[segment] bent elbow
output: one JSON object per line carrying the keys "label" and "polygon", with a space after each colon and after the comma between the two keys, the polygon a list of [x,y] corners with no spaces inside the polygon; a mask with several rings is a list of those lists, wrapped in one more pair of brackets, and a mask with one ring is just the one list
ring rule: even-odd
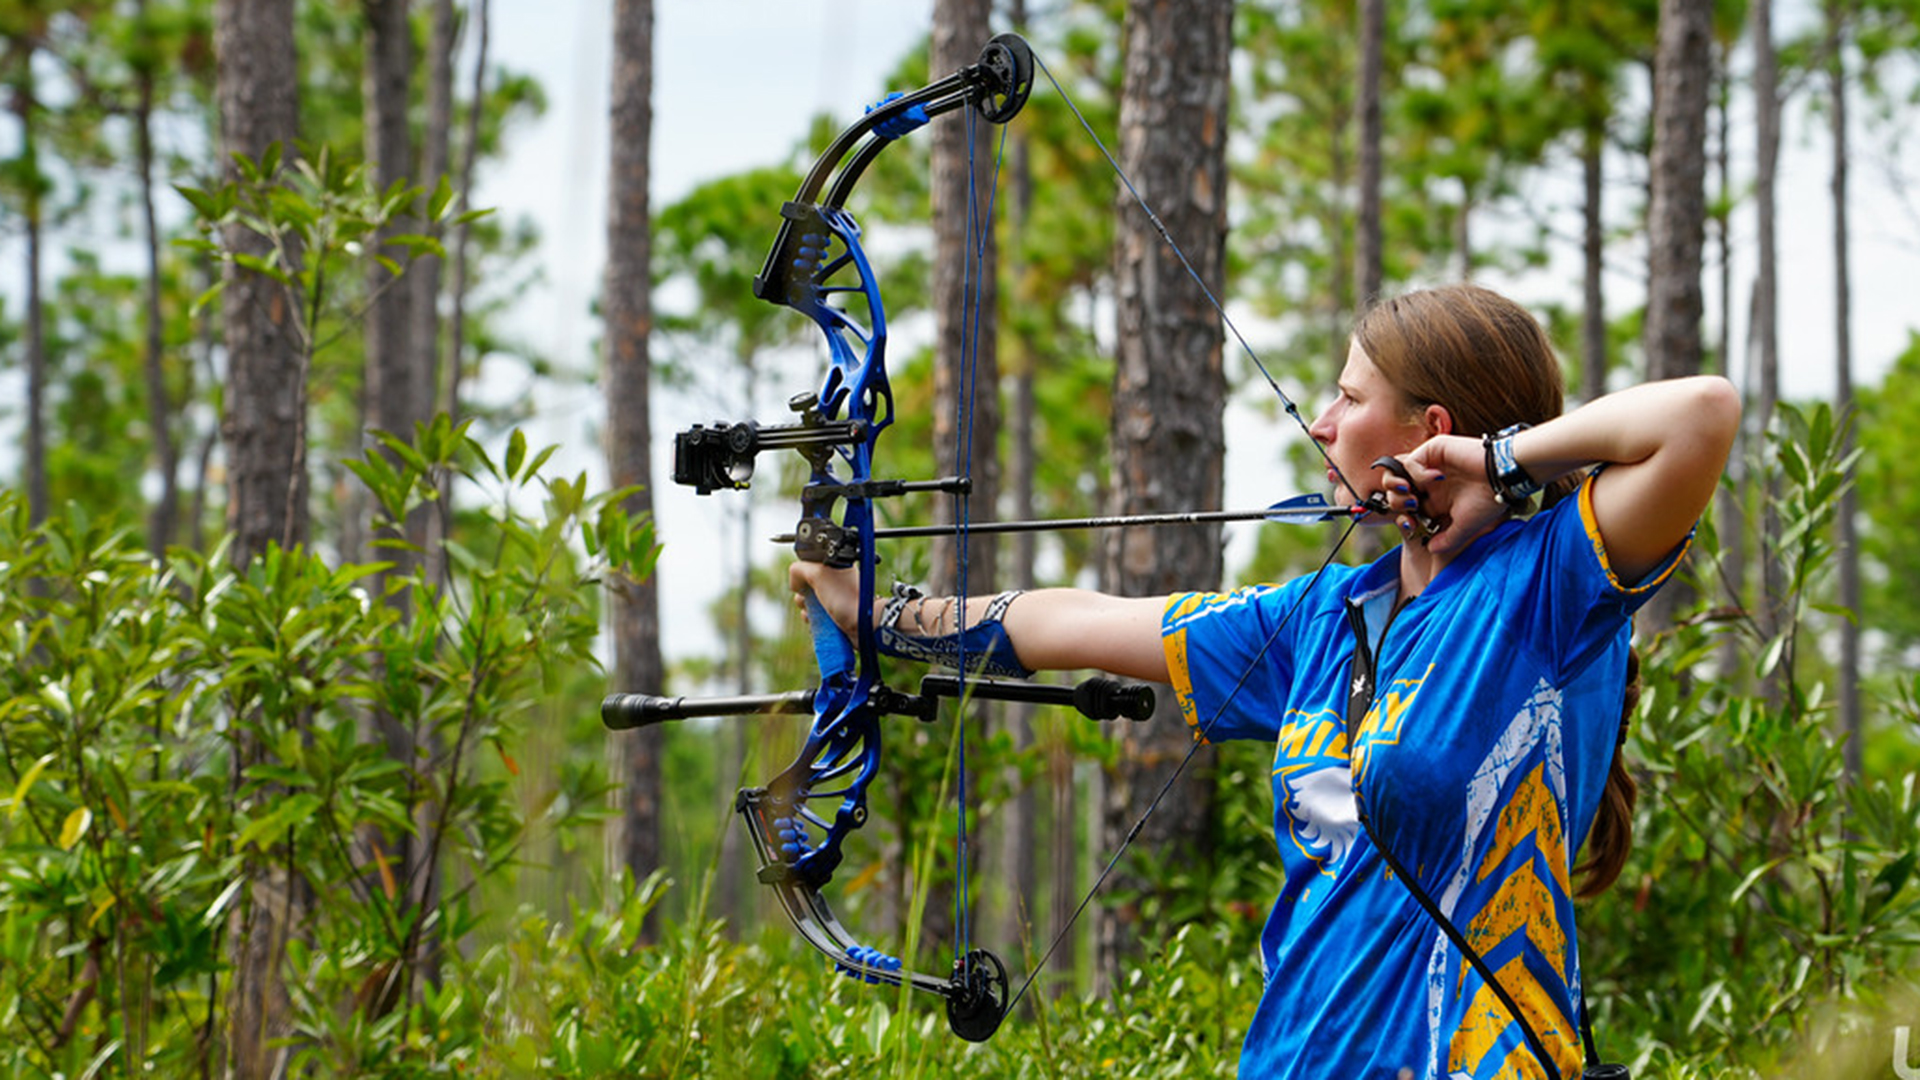
{"label": "bent elbow", "polygon": [[1739,391],[1727,378],[1717,375],[1703,375],[1685,379],[1689,399],[1686,414],[1690,419],[1690,426],[1701,441],[1700,451],[1714,455],[1722,466],[1730,454],[1741,420],[1743,405]]}

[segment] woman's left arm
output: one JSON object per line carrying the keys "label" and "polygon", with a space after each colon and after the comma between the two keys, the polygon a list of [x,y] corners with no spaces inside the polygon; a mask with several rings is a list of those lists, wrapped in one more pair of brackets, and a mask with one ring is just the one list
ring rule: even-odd
{"label": "woman's left arm", "polygon": [[[1604,463],[1609,466],[1593,485],[1592,500],[1596,526],[1617,579],[1637,583],[1661,564],[1688,533],[1714,495],[1740,422],[1741,406],[1737,390],[1719,376],[1700,376],[1642,384],[1598,399],[1559,418],[1516,434],[1510,443],[1515,461],[1542,486],[1578,469]],[[1493,501],[1485,467],[1485,451],[1479,439],[1439,436],[1418,447],[1407,461],[1417,482],[1433,481],[1444,505],[1434,506],[1454,523],[1430,542],[1430,549],[1440,553],[1459,549],[1497,522],[1503,510]]]}

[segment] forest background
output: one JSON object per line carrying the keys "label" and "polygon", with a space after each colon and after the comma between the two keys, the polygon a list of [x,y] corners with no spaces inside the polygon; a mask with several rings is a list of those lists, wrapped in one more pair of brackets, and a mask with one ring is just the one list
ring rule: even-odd
{"label": "forest background", "polygon": [[[792,756],[798,728],[764,719],[606,735],[595,712],[605,690],[802,687],[811,666],[782,594],[781,484],[709,510],[662,487],[656,531],[646,457],[684,423],[762,415],[813,380],[818,358],[794,319],[746,293],[798,171],[862,101],[928,80],[927,27],[969,59],[990,30],[1020,26],[1111,145],[1175,144],[1194,132],[1144,128],[1128,65],[1155,4],[842,7],[762,54],[724,10],[625,1],[575,20],[562,63],[532,60],[569,23],[519,5],[6,1],[1,341],[11,446],[0,544],[6,683],[0,714],[0,1054],[10,1075],[834,1075],[856,1073],[1228,1074],[1259,987],[1253,942],[1276,882],[1261,748],[1208,755],[992,1044],[961,1045],[925,1004],[835,978],[798,946],[751,879],[730,802]],[[1233,33],[1175,68],[1215,76],[1225,138],[1187,155],[1231,171],[1230,208],[1199,216],[1199,261],[1296,398],[1320,401],[1359,297],[1468,275],[1525,298],[1556,331],[1575,400],[1647,376],[1720,369],[1748,394],[1749,432],[1691,562],[1691,579],[1641,625],[1648,683],[1627,748],[1642,787],[1636,855],[1616,889],[1583,909],[1582,957],[1605,1049],[1646,1075],[1882,1075],[1920,1013],[1908,975],[1920,936],[1920,811],[1911,486],[1895,479],[1910,450],[1919,362],[1900,290],[1917,252],[1905,177],[1920,14],[1903,3],[1578,5],[1523,1],[1220,4],[1157,5],[1192,26],[1231,10]],[[1003,367],[1005,513],[1058,516],[1139,505],[1137,486],[1165,463],[1108,433],[1108,404],[1147,392],[1126,380],[1135,222],[1063,103],[1044,85],[1008,136],[1019,149],[998,238],[1003,305],[988,324]],[[1030,971],[1153,786],[1155,734],[1011,712],[974,717],[975,915],[982,941]],[[876,813],[835,883],[835,903],[877,943],[941,971],[954,912],[951,722],[893,732]],[[911,140],[882,160],[855,203],[884,259],[906,415],[892,445],[929,446],[946,314],[940,171]],[[1155,361],[1217,394],[1225,442],[1193,457],[1225,482],[1200,501],[1269,502],[1304,451],[1211,325],[1212,351]],[[1327,538],[1274,528],[1165,540],[1154,570],[1185,587],[1310,569]],[[1065,535],[1003,553],[1003,577],[1130,588],[1113,542]],[[830,114],[782,134],[756,124],[813,92]],[[536,123],[549,95],[571,104],[562,153]],[[1179,232],[1180,174],[1142,178]],[[892,568],[939,581],[941,555],[902,547]],[[670,96],[677,64],[718,79]],[[592,149],[605,80],[607,161]],[[903,453],[896,476],[945,471]]]}

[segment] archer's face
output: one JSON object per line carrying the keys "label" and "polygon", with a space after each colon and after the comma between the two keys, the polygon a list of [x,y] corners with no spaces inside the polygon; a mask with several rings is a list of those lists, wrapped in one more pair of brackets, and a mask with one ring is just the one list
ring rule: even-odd
{"label": "archer's face", "polygon": [[[1401,391],[1389,383],[1357,343],[1351,345],[1344,368],[1338,380],[1338,394],[1308,429],[1324,447],[1341,472],[1364,495],[1373,492],[1378,475],[1370,464],[1383,455],[1403,455],[1427,440],[1429,433],[1419,412],[1411,408]],[[1341,505],[1351,505],[1353,496],[1329,470],[1326,478],[1335,488],[1335,502]]]}

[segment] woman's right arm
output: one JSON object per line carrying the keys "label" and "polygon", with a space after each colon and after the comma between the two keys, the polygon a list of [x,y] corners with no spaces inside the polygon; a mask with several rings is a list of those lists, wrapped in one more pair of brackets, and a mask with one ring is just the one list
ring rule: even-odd
{"label": "woman's right arm", "polygon": [[[1091,668],[1125,677],[1165,683],[1169,678],[1160,632],[1166,597],[1126,598],[1080,589],[1052,588],[1021,593],[1006,610],[1001,623],[1022,665],[1033,670],[1073,670]],[[818,564],[797,562],[790,567],[790,586],[796,594],[811,590],[843,630],[852,630],[860,601],[858,575],[853,570],[833,570]],[[958,605],[943,597],[912,601],[894,625],[902,633],[933,637],[954,633]],[[965,618],[969,627],[978,623],[988,606],[988,596],[968,599]],[[876,626],[887,601],[869,597]]]}

